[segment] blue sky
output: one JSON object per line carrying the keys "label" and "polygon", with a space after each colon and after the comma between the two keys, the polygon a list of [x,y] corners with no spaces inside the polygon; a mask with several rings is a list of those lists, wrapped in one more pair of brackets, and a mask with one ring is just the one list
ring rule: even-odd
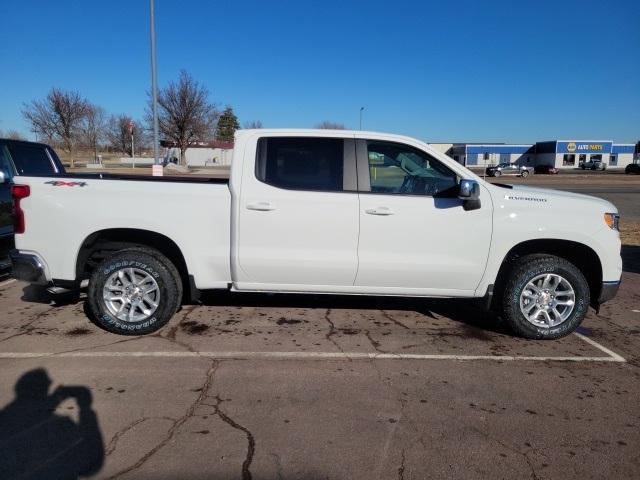
{"label": "blue sky", "polygon": [[[360,106],[364,106],[363,129],[406,134],[429,141],[484,141],[529,142],[546,139],[611,139],[622,143],[640,140],[640,2],[630,0],[592,1],[363,1],[234,1],[156,0],[159,82],[161,86],[185,69],[210,89],[212,101],[233,106],[241,122],[260,119],[266,127],[310,127],[323,120],[332,120],[357,129]],[[124,113],[142,119],[150,83],[148,15],[148,1],[2,0],[0,39],[0,129],[29,130],[20,113],[23,102],[44,97],[52,86],[75,90],[112,113]]]}

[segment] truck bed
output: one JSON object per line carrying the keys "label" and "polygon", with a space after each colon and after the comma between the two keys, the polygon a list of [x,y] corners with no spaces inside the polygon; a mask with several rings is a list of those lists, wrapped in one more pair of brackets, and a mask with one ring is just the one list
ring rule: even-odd
{"label": "truck bed", "polygon": [[183,252],[185,261],[199,288],[225,288],[230,280],[230,237],[231,195],[227,180],[202,177],[161,177],[99,173],[78,173],[47,177],[14,177],[15,184],[29,185],[31,194],[20,202],[25,215],[26,233],[14,235],[17,250],[33,250],[46,259],[48,280],[75,280],[78,254],[82,246],[97,233],[112,230],[131,231],[133,238],[137,232],[151,232],[170,239]]}

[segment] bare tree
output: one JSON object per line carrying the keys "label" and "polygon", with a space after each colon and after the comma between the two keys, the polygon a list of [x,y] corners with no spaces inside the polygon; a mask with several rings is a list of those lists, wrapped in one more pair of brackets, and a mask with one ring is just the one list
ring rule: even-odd
{"label": "bare tree", "polygon": [[345,126],[342,124],[330,121],[322,121],[315,126],[315,128],[320,129],[340,130],[344,130]]}
{"label": "bare tree", "polygon": [[[186,165],[186,150],[191,143],[199,141],[208,141],[213,135],[219,114],[215,105],[209,101],[209,90],[183,70],[180,74],[177,82],[170,82],[166,87],[159,90],[158,95],[158,115],[160,132],[164,139],[174,142],[180,150],[180,164]],[[147,116],[149,125],[153,125],[150,107]]]}
{"label": "bare tree", "polygon": [[105,110],[101,107],[92,104],[88,104],[86,113],[81,124],[81,128],[83,143],[94,151],[94,159],[97,160],[98,152],[98,143],[104,139],[106,127],[107,119]]}
{"label": "bare tree", "polygon": [[25,140],[25,137],[20,133],[16,130],[10,129],[12,130],[7,130],[4,134],[0,133],[0,137],[1,137],[13,140]]}
{"label": "bare tree", "polygon": [[145,133],[142,125],[125,114],[121,114],[116,116],[111,116],[106,127],[105,137],[110,147],[117,151],[130,156],[134,153],[132,149],[132,135],[133,139],[134,147],[142,148],[146,141]]}
{"label": "bare tree", "polygon": [[44,100],[35,100],[28,104],[23,104],[22,114],[26,120],[30,122],[34,133],[57,142],[70,156],[72,168],[74,164],[74,150],[81,136],[81,125],[87,113],[88,103],[79,93],[71,91],[64,91],[54,87]]}
{"label": "bare tree", "polygon": [[243,128],[246,129],[260,129],[264,128],[262,123],[259,119],[255,121],[248,121],[243,123]]}

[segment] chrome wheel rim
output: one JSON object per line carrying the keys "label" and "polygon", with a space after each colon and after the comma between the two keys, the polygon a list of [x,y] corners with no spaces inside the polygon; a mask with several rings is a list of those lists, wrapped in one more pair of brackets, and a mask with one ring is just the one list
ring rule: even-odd
{"label": "chrome wheel rim", "polygon": [[108,278],[103,289],[103,297],[106,308],[117,319],[127,322],[137,322],[145,320],[153,315],[160,303],[160,290],[155,278],[145,271],[137,268],[125,268],[116,271]]}
{"label": "chrome wheel rim", "polygon": [[536,276],[527,283],[520,296],[520,309],[525,318],[535,326],[545,328],[555,327],[566,321],[575,308],[575,292],[570,282],[560,275],[548,273]]}

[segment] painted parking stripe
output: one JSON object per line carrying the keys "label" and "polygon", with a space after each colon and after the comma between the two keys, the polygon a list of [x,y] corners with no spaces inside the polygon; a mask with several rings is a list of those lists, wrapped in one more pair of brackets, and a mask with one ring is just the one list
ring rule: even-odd
{"label": "painted parking stripe", "polygon": [[623,357],[588,337],[584,335],[574,331],[574,335],[575,335],[582,340],[588,343],[594,347],[605,353],[618,362],[627,362]]}
{"label": "painted parking stripe", "polygon": [[546,362],[550,361],[569,362],[625,362],[624,358],[616,354],[609,356],[593,357],[571,356],[567,357],[559,356],[510,356],[486,355],[409,354],[377,353],[353,352],[220,352],[204,351],[200,352],[180,351],[117,352],[94,352],[69,352],[65,353],[43,352],[0,352],[0,359],[23,359],[48,357],[57,358],[145,358],[196,358],[200,357],[224,360],[225,359],[250,360],[256,359],[269,360],[326,360],[335,359],[368,360],[443,360],[466,361],[480,360],[499,361],[539,361]]}

